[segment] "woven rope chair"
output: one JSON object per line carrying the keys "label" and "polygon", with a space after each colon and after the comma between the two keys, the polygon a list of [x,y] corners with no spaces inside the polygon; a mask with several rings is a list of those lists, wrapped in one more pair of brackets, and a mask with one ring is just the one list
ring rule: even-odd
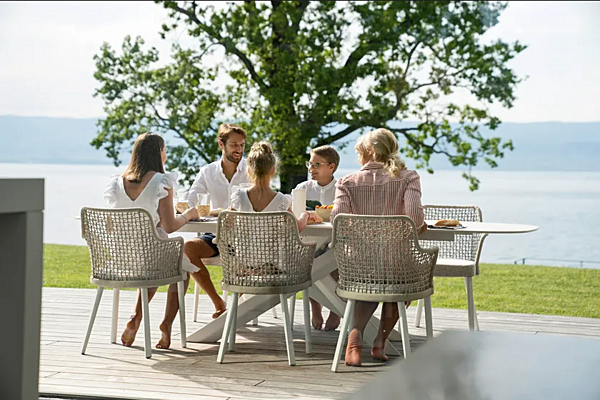
{"label": "woven rope chair", "polygon": [[150,358],[152,353],[149,317],[148,288],[177,283],[178,289],[179,311],[181,330],[181,344],[185,349],[186,343],[184,293],[184,282],[188,274],[182,270],[183,238],[174,238],[164,239],[159,237],[150,215],[147,211],[141,208],[111,209],[88,208],[84,207],[81,211],[81,223],[82,235],[89,247],[92,271],[90,282],[97,286],[97,293],[81,353],[85,354],[86,349],[103,292],[105,287],[113,288],[113,300],[111,334],[111,343],[116,343],[119,295],[120,288],[140,288],[143,302],[143,314],[145,338],[145,357]]}
{"label": "woven rope chair", "polygon": [[219,214],[217,236],[213,241],[218,245],[223,271],[222,289],[233,293],[229,304],[224,328],[217,359],[219,363],[223,362],[225,348],[229,340],[229,350],[234,351],[238,300],[240,293],[259,295],[279,294],[283,312],[285,334],[289,365],[295,365],[295,356],[289,311],[287,305],[287,296],[303,291],[306,352],[311,352],[310,311],[308,289],[312,284],[311,273],[316,243],[303,243],[299,237],[296,218],[289,212],[264,212],[260,213],[224,211]]}
{"label": "woven rope chair", "polygon": [[[436,246],[440,249],[434,277],[464,277],[468,306],[469,330],[479,329],[474,301],[472,277],[480,274],[479,263],[483,242],[488,234],[455,234],[455,241],[440,241],[422,240],[421,243],[426,246]],[[482,222],[482,212],[477,206],[456,206],[434,205],[424,205],[425,220],[453,219],[464,222]],[[417,307],[415,326],[420,326],[421,315],[423,303],[420,301]]]}
{"label": "woven rope chair", "polygon": [[342,350],[354,311],[356,301],[383,302],[398,302],[402,323],[401,332],[405,359],[410,353],[410,342],[404,302],[419,299],[425,299],[428,338],[433,336],[431,305],[430,297],[433,293],[433,274],[438,253],[438,248],[422,248],[419,243],[414,222],[408,216],[372,216],[340,214],[334,218],[332,246],[339,270],[339,280],[335,291],[339,296],[348,299],[332,366],[332,371],[336,372],[341,358]]}

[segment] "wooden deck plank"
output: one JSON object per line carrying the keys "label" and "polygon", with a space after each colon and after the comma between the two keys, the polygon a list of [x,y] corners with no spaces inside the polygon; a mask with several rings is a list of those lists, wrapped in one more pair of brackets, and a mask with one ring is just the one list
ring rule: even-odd
{"label": "wooden deck plank", "polygon": [[[267,313],[260,317],[258,328],[248,325],[238,328],[236,352],[226,354],[224,364],[216,364],[217,344],[189,343],[186,349],[180,348],[178,320],[174,322],[172,348],[168,350],[153,350],[153,359],[145,360],[143,349],[143,327],[139,330],[136,342],[131,348],[109,343],[111,318],[112,293],[105,294],[101,303],[86,355],[79,354],[96,290],[44,288],[43,293],[40,369],[40,392],[44,394],[66,394],[91,395],[129,399],[190,399],[199,397],[218,400],[235,399],[334,399],[343,398],[390,365],[370,360],[368,344],[363,349],[365,368],[351,368],[340,365],[340,373],[334,374],[329,371],[339,332],[312,331],[313,353],[305,354],[304,349],[302,302],[296,304],[294,339],[297,362],[295,367],[288,367],[282,320]],[[587,318],[484,312],[477,312],[482,331],[506,331],[537,334],[575,335],[600,338],[600,320]],[[467,310],[433,309],[434,336],[451,329],[467,330]],[[193,295],[186,298],[188,334],[209,322],[214,308],[206,296],[201,297],[197,323],[192,321]],[[163,316],[166,293],[158,293],[150,306],[150,317],[153,346],[160,336],[158,328]],[[122,291],[119,312],[119,336],[132,310],[136,295],[135,291]],[[412,348],[417,350],[426,342],[424,327],[414,328],[415,306],[407,311]]]}

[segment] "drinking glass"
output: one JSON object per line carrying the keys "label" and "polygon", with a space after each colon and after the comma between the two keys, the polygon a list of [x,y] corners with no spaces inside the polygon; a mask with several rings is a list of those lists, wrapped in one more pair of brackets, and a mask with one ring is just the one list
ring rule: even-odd
{"label": "drinking glass", "polygon": [[188,202],[188,191],[178,191],[176,195],[175,208],[177,213],[182,213],[186,211],[189,207]]}
{"label": "drinking glass", "polygon": [[202,217],[208,216],[210,212],[210,199],[208,194],[197,194],[197,206],[196,206],[199,216]]}

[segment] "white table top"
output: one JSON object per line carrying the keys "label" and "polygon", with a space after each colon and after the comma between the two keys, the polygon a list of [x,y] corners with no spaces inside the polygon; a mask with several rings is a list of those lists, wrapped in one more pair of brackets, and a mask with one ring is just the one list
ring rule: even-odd
{"label": "white table top", "polygon": [[[452,236],[452,234],[489,233],[490,234],[515,234],[532,232],[539,228],[533,225],[481,222],[463,222],[462,224],[466,228],[453,230],[443,229],[430,229],[419,237],[419,239],[426,240],[438,240],[444,236]],[[216,232],[217,226],[216,218],[213,220],[204,222],[196,221],[190,221],[177,232]],[[302,236],[327,236],[331,235],[332,229],[332,225],[328,222],[307,226],[301,233]],[[433,225],[436,221],[425,221],[429,225]]]}

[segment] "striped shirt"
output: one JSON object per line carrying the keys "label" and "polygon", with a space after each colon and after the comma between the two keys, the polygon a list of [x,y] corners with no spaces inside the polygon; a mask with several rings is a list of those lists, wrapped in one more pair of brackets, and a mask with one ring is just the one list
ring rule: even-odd
{"label": "striped shirt", "polygon": [[418,230],[424,223],[424,214],[421,199],[420,177],[416,171],[406,170],[401,170],[398,176],[394,177],[384,173],[384,164],[379,162],[367,162],[358,173],[349,175],[337,181],[334,205],[331,215],[332,221],[336,214],[344,213],[362,215],[405,215],[413,219]]}

